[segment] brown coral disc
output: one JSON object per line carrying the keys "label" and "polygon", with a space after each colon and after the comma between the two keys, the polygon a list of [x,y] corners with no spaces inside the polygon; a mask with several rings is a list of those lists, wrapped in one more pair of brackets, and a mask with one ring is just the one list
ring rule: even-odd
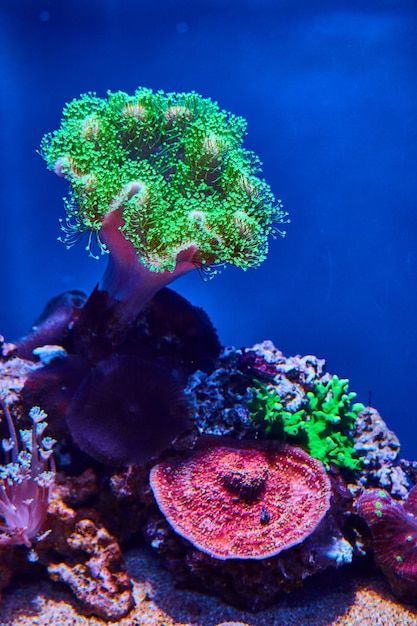
{"label": "brown coral disc", "polygon": [[61,294],[55,297],[48,302],[41,315],[35,322],[31,332],[26,336],[16,342],[18,356],[30,360],[37,360],[34,356],[33,350],[38,347],[51,344],[63,346],[67,351],[71,343],[70,330],[78,318],[87,298],[83,292],[77,290],[73,290]]}
{"label": "brown coral disc", "polygon": [[265,446],[260,442],[255,445],[214,446],[195,451],[184,457],[166,461],[157,465],[151,470],[150,479],[151,488],[160,509],[176,532],[185,538],[202,551],[217,559],[262,559],[273,556],[301,542],[313,532],[329,508],[331,487],[324,466],[301,449],[284,444],[278,444]]}
{"label": "brown coral disc", "polygon": [[155,294],[152,300],[148,303],[146,311],[149,325],[155,344],[155,338],[162,338],[162,342],[167,336],[174,345],[180,346],[184,361],[193,364],[195,369],[202,369],[202,365],[210,363],[220,355],[221,345],[214,327],[208,315],[200,308],[191,304],[188,300],[170,288],[165,287]]}
{"label": "brown coral disc", "polygon": [[37,370],[32,371],[28,377],[22,390],[21,397],[27,410],[34,406],[40,406],[48,414],[48,422],[56,437],[61,437],[66,434],[67,428],[64,417],[73,396],[89,369],[89,363],[79,355],[67,355],[64,360],[54,361]]}
{"label": "brown coral disc", "polygon": [[173,439],[184,431],[188,425],[187,405],[184,394],[169,371],[152,363],[131,355],[115,355],[99,363],[89,373],[82,382],[72,400],[66,415],[67,423],[76,444],[85,452],[100,462],[112,465],[140,465],[159,453],[169,446]]}

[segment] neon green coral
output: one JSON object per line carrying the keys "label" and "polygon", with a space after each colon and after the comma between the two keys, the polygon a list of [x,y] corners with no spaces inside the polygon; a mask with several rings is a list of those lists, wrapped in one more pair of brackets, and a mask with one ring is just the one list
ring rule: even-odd
{"label": "neon green coral", "polygon": [[361,468],[361,460],[357,457],[354,446],[354,441],[351,435],[358,413],[366,407],[360,403],[350,404],[357,394],[348,391],[348,380],[334,376],[326,382],[316,381],[313,385],[313,389],[307,392],[303,407],[295,412],[287,410],[284,402],[274,388],[258,382],[257,387],[252,389],[253,395],[248,407],[255,423],[262,426],[267,436],[303,445],[311,455],[324,463],[327,468],[330,464],[355,470]]}
{"label": "neon green coral", "polygon": [[252,153],[241,147],[246,127],[245,121],[220,109],[217,104],[194,93],[167,93],[139,88],[132,97],[123,92],[108,93],[106,101],[92,93],[86,94],[66,105],[60,129],[43,137],[41,153],[50,169],[67,179],[71,187],[71,199],[66,202],[67,220],[63,228],[67,245],[72,245],[85,230],[98,234],[105,216],[121,208],[123,220],[121,230],[125,238],[132,243],[141,262],[152,271],[174,271],[178,253],[192,245],[197,246],[199,266],[227,263],[245,269],[258,266],[266,257],[269,234],[285,234],[276,227],[286,218],[280,200],[276,201],[267,183],[256,176],[261,164]]}

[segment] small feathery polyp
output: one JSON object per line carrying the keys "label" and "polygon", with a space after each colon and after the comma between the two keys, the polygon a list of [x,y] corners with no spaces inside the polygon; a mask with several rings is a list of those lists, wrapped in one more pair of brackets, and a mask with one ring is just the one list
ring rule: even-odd
{"label": "small feathery polyp", "polygon": [[45,421],[47,414],[38,407],[34,407],[28,412],[32,422],[32,430],[20,430],[21,450],[8,405],[0,399],[0,403],[9,430],[10,438],[2,441],[7,461],[6,465],[0,465],[0,545],[24,545],[31,547],[32,542],[40,531],[46,519],[49,500],[55,480],[55,470],[52,455],[52,449],[56,441],[48,437],[42,437],[47,425]]}

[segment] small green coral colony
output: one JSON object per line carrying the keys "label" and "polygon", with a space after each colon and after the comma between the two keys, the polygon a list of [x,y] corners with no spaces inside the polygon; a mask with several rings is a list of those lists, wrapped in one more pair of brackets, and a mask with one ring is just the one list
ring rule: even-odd
{"label": "small green coral colony", "polygon": [[67,220],[63,227],[66,245],[74,244],[85,230],[97,235],[107,214],[118,209],[122,211],[122,233],[133,245],[141,262],[151,271],[174,271],[178,254],[191,246],[197,247],[197,264],[201,267],[226,263],[245,269],[258,266],[266,258],[268,234],[285,234],[276,226],[286,221],[281,202],[275,199],[268,185],[255,174],[261,169],[257,156],[241,147],[246,127],[245,120],[219,109],[217,104],[194,93],[167,93],[140,88],[131,96],[121,91],[107,94],[107,100],[88,93],[66,105],[60,129],[43,137],[41,153],[50,169],[66,179],[71,187],[71,197],[66,202]]}
{"label": "small green coral colony", "polygon": [[366,407],[360,403],[351,404],[357,394],[348,391],[348,380],[334,376],[326,382],[315,381],[311,391],[307,391],[302,408],[294,412],[287,410],[285,403],[274,388],[260,382],[252,390],[252,398],[249,403],[249,408],[253,421],[264,429],[265,435],[274,438],[300,444],[315,458],[319,459],[327,468],[331,464],[353,470],[361,469],[361,460],[357,456],[351,434],[358,414]]}

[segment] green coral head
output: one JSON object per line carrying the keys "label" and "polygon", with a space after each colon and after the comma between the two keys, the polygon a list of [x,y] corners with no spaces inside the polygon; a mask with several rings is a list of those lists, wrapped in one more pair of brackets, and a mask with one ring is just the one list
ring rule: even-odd
{"label": "green coral head", "polygon": [[120,230],[125,238],[132,243],[141,262],[151,271],[174,271],[179,252],[194,247],[197,251],[193,260],[198,268],[219,264],[230,264],[245,269],[259,266],[266,256],[269,235],[285,234],[278,226],[288,221],[280,200],[275,200],[270,188],[259,176],[260,162],[255,155],[242,147],[246,126],[244,119],[221,110],[217,104],[194,93],[167,93],[139,88],[132,97],[122,91],[107,94],[107,99],[101,99],[93,93],[85,94],[65,106],[60,129],[43,137],[40,152],[50,168],[70,183],[70,198],[65,203],[67,218],[63,225],[64,241],[68,246],[73,245],[85,231],[98,235],[105,218],[111,211],[118,211],[122,217]]}
{"label": "green coral head", "polygon": [[265,383],[254,381],[256,385],[252,390],[252,399],[247,403],[253,421],[262,428],[266,436],[301,445],[314,457],[320,460],[328,469],[332,463],[338,467],[353,470],[361,469],[362,463],[355,448],[355,442],[353,437],[354,427],[359,412],[366,408],[360,403],[351,404],[357,394],[348,391],[349,380],[333,376],[328,381],[314,380],[311,390],[306,392],[304,401],[300,409],[294,412],[286,407],[285,397],[281,398],[276,388],[272,384],[269,388]]}

